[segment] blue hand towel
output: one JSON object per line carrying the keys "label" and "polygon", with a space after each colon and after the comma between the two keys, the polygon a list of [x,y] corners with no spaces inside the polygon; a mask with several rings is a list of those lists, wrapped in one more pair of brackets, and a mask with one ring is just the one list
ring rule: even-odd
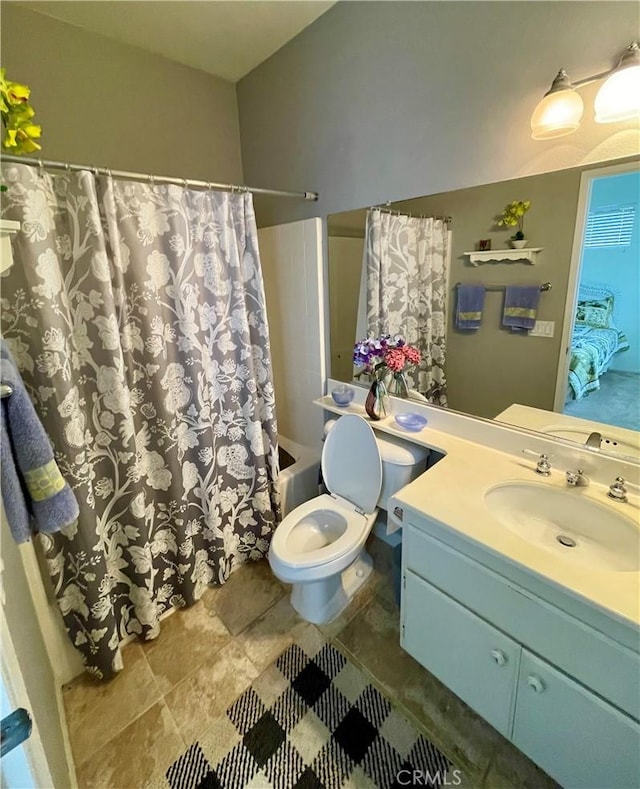
{"label": "blue hand towel", "polygon": [[12,393],[0,399],[0,478],[2,498],[12,536],[19,543],[28,541],[35,532],[56,532],[78,519],[79,509],[74,494],[62,477],[55,461],[49,439],[40,421],[6,345],[2,341],[0,351],[0,381],[11,387]]}
{"label": "blue hand towel", "polygon": [[457,289],[456,322],[456,328],[466,330],[476,330],[480,327],[485,297],[485,286],[481,285],[468,285],[458,284]]}
{"label": "blue hand towel", "polygon": [[505,293],[503,320],[503,326],[509,327],[514,331],[526,331],[534,329],[540,293],[540,285],[530,286],[507,286]]}

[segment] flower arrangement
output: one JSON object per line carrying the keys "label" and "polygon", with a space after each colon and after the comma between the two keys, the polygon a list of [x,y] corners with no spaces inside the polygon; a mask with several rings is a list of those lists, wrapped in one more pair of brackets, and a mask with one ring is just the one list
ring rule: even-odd
{"label": "flower arrangement", "polygon": [[363,368],[362,372],[378,378],[384,377],[390,371],[395,374],[404,373],[409,367],[419,364],[421,360],[421,355],[419,350],[413,346],[407,345],[405,339],[399,335],[393,337],[387,334],[374,338],[367,338],[356,343],[354,347],[353,360],[355,366]]}
{"label": "flower arrangement", "polygon": [[28,102],[30,94],[30,88],[22,84],[6,80],[6,70],[0,67],[0,118],[2,122],[2,148],[13,154],[29,154],[42,148],[35,140],[41,137],[41,127],[31,121],[36,113],[33,108]]}
{"label": "flower arrangement", "polygon": [[497,221],[497,225],[501,227],[518,227],[518,231],[511,238],[515,240],[521,240],[525,238],[523,230],[524,222],[524,215],[528,212],[531,207],[531,201],[513,201],[507,205]]}
{"label": "flower arrangement", "polygon": [[[421,354],[418,348],[408,345],[401,335],[393,336],[387,334],[374,338],[367,338],[356,343],[354,347],[353,358],[354,366],[363,368],[358,375],[368,374],[373,380],[371,391],[375,400],[379,403],[381,412],[385,413],[384,399],[388,393],[385,381],[391,375],[391,381],[395,386],[394,393],[403,396],[408,396],[408,387],[405,374],[408,369],[420,363],[421,359]],[[374,409],[366,407],[371,418],[380,418],[373,414]]]}

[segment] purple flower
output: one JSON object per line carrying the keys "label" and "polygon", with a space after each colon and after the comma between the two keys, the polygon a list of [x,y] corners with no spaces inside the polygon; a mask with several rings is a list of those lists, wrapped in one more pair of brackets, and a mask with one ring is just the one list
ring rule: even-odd
{"label": "purple flower", "polygon": [[353,358],[353,362],[355,366],[362,367],[366,373],[372,373],[378,365],[384,364],[384,357],[387,351],[400,348],[406,345],[405,339],[399,335],[393,337],[389,334],[383,334],[375,338],[366,338],[357,342],[354,347]]}

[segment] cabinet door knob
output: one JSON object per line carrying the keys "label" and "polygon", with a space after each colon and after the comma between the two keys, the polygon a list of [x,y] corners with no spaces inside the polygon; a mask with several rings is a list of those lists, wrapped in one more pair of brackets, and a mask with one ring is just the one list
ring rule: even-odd
{"label": "cabinet door knob", "polygon": [[541,679],[535,675],[529,675],[527,678],[527,682],[528,684],[534,692],[539,694],[543,692],[545,688],[545,686]]}
{"label": "cabinet door knob", "polygon": [[495,662],[498,666],[502,666],[506,664],[507,658],[501,650],[495,649],[490,652],[491,656]]}

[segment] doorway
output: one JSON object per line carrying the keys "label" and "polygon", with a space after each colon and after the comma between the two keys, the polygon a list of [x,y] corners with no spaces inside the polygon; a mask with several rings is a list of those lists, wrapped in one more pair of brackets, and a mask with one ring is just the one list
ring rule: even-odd
{"label": "doorway", "polygon": [[638,213],[640,209],[640,170],[637,163],[586,171],[582,176],[571,272],[565,318],[565,335],[556,391],[554,410],[567,415],[633,430],[640,430],[640,234]]}

